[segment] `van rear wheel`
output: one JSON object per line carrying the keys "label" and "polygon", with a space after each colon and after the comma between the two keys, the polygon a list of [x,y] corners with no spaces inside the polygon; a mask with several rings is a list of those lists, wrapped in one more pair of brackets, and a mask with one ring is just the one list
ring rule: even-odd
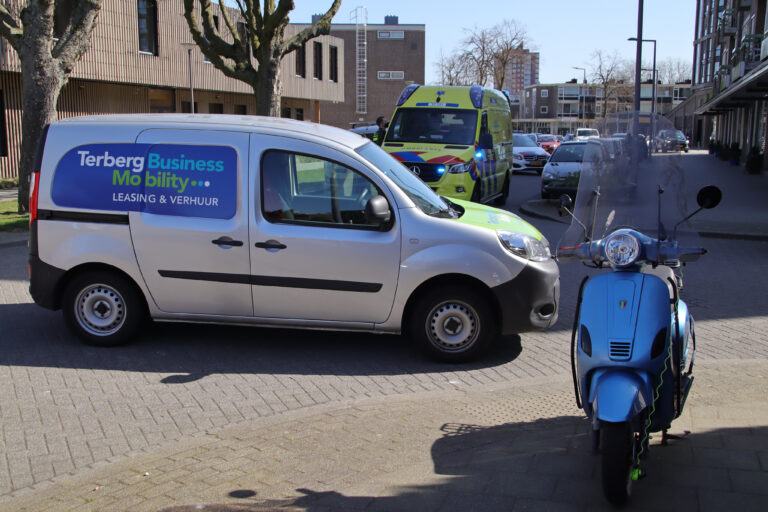
{"label": "van rear wheel", "polygon": [[482,354],[496,337],[498,332],[492,308],[488,300],[472,289],[453,286],[441,286],[427,292],[413,307],[408,322],[408,331],[412,340],[422,351],[435,360],[454,363],[467,362]]}
{"label": "van rear wheel", "polygon": [[70,330],[88,344],[100,346],[116,346],[126,342],[135,335],[146,319],[146,309],[140,293],[131,281],[116,273],[102,270],[86,271],[74,277],[66,287],[63,297],[63,316]]}

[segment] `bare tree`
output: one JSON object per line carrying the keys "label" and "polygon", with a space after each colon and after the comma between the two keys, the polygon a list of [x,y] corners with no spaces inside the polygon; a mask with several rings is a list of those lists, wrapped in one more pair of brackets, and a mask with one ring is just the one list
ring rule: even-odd
{"label": "bare tree", "polygon": [[603,95],[602,99],[603,105],[602,112],[603,118],[608,113],[609,105],[609,101],[613,101],[618,106],[619,100],[627,95],[627,89],[633,82],[632,75],[628,73],[629,67],[626,61],[622,60],[616,50],[612,53],[608,53],[602,50],[596,50],[591,54],[592,62],[588,65],[590,77],[593,83],[603,90]]}
{"label": "bare tree", "polygon": [[468,57],[466,53],[456,52],[446,57],[441,53],[440,60],[435,64],[435,68],[440,78],[440,84],[450,86],[466,86],[474,84],[474,75],[471,70],[473,64]]}
{"label": "bare tree", "polygon": [[673,84],[676,83],[691,79],[692,75],[692,70],[691,63],[685,60],[678,58],[672,58],[670,57],[660,62],[657,62],[657,75],[659,80],[663,83]]}
{"label": "bare tree", "polygon": [[[219,10],[233,42],[225,41],[214,22],[214,9],[211,0],[198,0],[202,22],[202,29],[195,12],[195,0],[184,0],[184,15],[188,23],[193,39],[206,57],[227,76],[243,81],[251,86],[256,97],[257,113],[261,115],[279,116],[281,95],[280,62],[284,56],[299,48],[308,40],[330,32],[330,23],[341,5],[341,0],[335,0],[326,13],[317,21],[286,40],[285,29],[289,22],[289,14],[295,7],[293,0],[273,0],[264,0],[262,9],[260,0],[235,0],[244,29],[241,33],[230,18],[227,8],[223,4]],[[257,65],[253,66],[248,49],[252,48]]]}
{"label": "bare tree", "polygon": [[493,75],[495,88],[500,90],[504,88],[507,71],[509,65],[528,41],[528,37],[525,28],[520,25],[514,20],[505,20],[491,28],[493,63]]}
{"label": "bare tree", "polygon": [[33,167],[37,144],[45,126],[56,119],[56,106],[61,90],[66,84],[75,65],[90,45],[90,35],[95,27],[102,0],[28,0],[22,7],[21,1],[0,1],[0,33],[16,51],[21,64],[22,92],[22,144],[19,165],[19,187],[18,200],[20,212],[29,211],[29,176]]}
{"label": "bare tree", "polygon": [[476,26],[474,29],[465,31],[468,35],[462,42],[460,51],[470,64],[470,73],[473,79],[473,83],[482,86],[488,85],[493,79],[494,73],[494,48],[495,44],[493,31],[489,29],[478,29]]}

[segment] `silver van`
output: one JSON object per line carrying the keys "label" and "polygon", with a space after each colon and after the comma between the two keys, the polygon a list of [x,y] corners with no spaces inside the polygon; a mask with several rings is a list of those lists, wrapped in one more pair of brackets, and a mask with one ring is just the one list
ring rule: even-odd
{"label": "silver van", "polygon": [[88,344],[116,345],[132,338],[148,317],[158,321],[204,322],[394,333],[406,332],[428,353],[441,360],[464,361],[479,354],[499,335],[549,328],[558,318],[559,273],[545,238],[532,226],[510,212],[464,201],[443,199],[373,142],[349,131],[311,123],[272,118],[168,114],[79,117],[51,123],[42,138],[31,183],[30,290],[35,302],[49,309],[62,309],[66,324]]}

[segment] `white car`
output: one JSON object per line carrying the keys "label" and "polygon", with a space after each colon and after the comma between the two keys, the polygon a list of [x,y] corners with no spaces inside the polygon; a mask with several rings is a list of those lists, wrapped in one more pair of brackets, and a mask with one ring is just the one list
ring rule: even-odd
{"label": "white car", "polygon": [[549,159],[550,155],[547,151],[540,147],[531,137],[524,134],[513,134],[513,174],[522,171],[535,170],[539,175]]}
{"label": "white car", "polygon": [[587,141],[576,142],[576,141],[562,143],[556,148],[543,170],[541,186],[541,197],[545,199],[556,198],[564,194],[575,196],[581,171],[584,152],[587,146]]}
{"label": "white car", "polygon": [[577,128],[575,134],[575,141],[583,141],[594,138],[599,138],[600,136],[598,129],[588,128]]}

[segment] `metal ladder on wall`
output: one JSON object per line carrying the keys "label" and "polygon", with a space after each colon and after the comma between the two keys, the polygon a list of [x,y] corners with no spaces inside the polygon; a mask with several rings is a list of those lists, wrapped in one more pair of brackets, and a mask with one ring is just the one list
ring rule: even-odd
{"label": "metal ladder on wall", "polygon": [[350,12],[350,19],[351,23],[355,24],[356,42],[355,52],[356,64],[355,84],[356,102],[356,113],[363,115],[367,114],[367,101],[368,97],[367,88],[367,8],[363,6],[359,6]]}

